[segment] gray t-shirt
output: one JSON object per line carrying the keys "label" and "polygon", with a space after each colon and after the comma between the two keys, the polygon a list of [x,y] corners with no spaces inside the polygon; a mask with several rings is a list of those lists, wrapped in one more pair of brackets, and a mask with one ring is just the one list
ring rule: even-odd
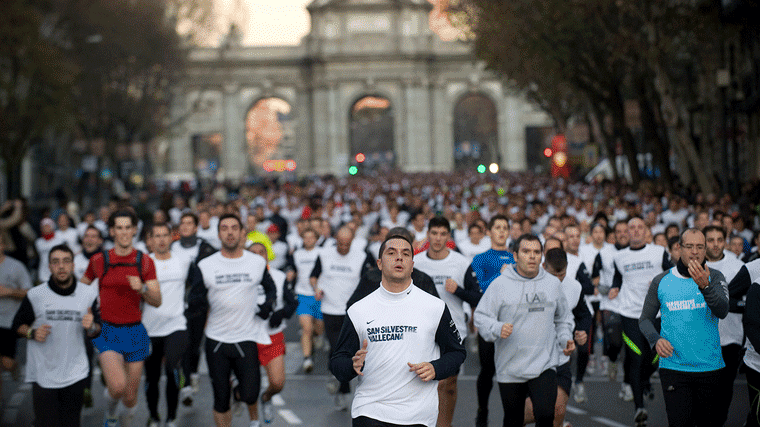
{"label": "gray t-shirt", "polygon": [[[0,264],[0,285],[16,290],[21,289],[30,289],[32,286],[31,278],[27,269],[21,262],[13,258],[6,256]],[[10,328],[14,317],[21,303],[21,300],[9,297],[0,297],[0,328]]]}

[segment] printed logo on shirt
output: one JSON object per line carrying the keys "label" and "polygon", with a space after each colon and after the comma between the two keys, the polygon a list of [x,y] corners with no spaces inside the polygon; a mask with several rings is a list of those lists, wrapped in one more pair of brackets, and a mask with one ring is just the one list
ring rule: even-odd
{"label": "printed logo on shirt", "polygon": [[76,310],[46,310],[45,315],[45,319],[48,321],[70,321],[81,322],[82,318],[80,311]]}
{"label": "printed logo on shirt", "polygon": [[653,269],[654,267],[651,261],[642,261],[624,265],[623,269],[626,273],[634,271]]}
{"label": "printed logo on shirt", "polygon": [[399,325],[395,326],[384,326],[369,328],[366,330],[369,342],[395,341],[404,339],[404,333],[408,332],[413,333],[417,333],[417,326],[404,326]]}
{"label": "printed logo on shirt", "polygon": [[693,298],[689,300],[675,301],[665,303],[670,311],[691,310],[701,309],[706,307],[706,302],[701,303],[697,304]]}
{"label": "printed logo on shirt", "polygon": [[216,283],[220,285],[248,282],[254,281],[249,273],[231,273],[229,274],[216,274],[215,279]]}
{"label": "printed logo on shirt", "polygon": [[534,293],[525,293],[525,300],[528,306],[528,312],[543,312],[547,304],[548,298],[544,292],[538,292]]}
{"label": "printed logo on shirt", "polygon": [[346,273],[350,273],[354,270],[351,267],[343,265],[331,264],[330,266],[330,270],[333,271],[341,272]]}

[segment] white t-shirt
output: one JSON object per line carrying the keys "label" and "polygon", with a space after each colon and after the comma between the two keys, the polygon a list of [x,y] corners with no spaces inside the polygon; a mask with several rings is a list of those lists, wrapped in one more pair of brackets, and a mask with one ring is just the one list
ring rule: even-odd
{"label": "white t-shirt", "polygon": [[96,288],[75,282],[76,289],[69,295],[61,295],[51,289],[49,284],[42,284],[30,290],[27,294],[35,315],[35,320],[30,327],[37,328],[44,324],[51,325],[51,332],[43,343],[31,340],[27,342],[26,383],[36,383],[42,388],[55,389],[67,387],[87,377],[89,372],[89,365],[84,344],[85,331],[82,325],[82,318],[92,306],[98,295]]}
{"label": "white t-shirt", "polygon": [[345,315],[347,302],[358,285],[361,278],[361,274],[367,255],[363,250],[351,250],[345,255],[340,255],[335,247],[323,248],[320,255],[321,273],[318,279],[318,286],[324,293],[321,302],[321,312],[330,315]]}
{"label": "white t-shirt", "polygon": [[449,254],[446,258],[439,260],[435,260],[430,258],[427,251],[418,254],[414,256],[414,267],[430,276],[435,284],[439,296],[446,304],[454,321],[462,339],[466,338],[468,330],[465,319],[465,313],[463,307],[463,300],[445,289],[445,283],[448,278],[454,279],[458,286],[464,288],[465,275],[469,267],[470,263],[462,254],[449,250]]}
{"label": "white t-shirt", "polygon": [[[730,311],[724,319],[719,319],[719,327],[720,343],[722,347],[731,344],[736,344],[743,345],[744,333],[742,321],[743,318],[741,313],[732,313]],[[723,259],[716,261],[707,261],[705,266],[720,271],[724,276],[727,283],[730,283],[745,264],[733,256],[724,255]]]}
{"label": "white t-shirt", "polygon": [[[8,256],[5,256],[4,260],[0,264],[0,284],[13,290],[18,290],[22,289],[27,290],[32,288],[32,283],[31,278],[27,269],[22,262]],[[10,328],[14,317],[19,308],[21,301],[17,299],[8,297],[0,297],[0,328]]]}
{"label": "white t-shirt", "polygon": [[272,280],[266,268],[266,262],[263,258],[248,251],[244,251],[240,258],[226,258],[219,251],[197,262],[206,288],[209,307],[208,318],[205,330],[206,337],[224,343],[237,343],[245,341],[252,341],[262,344],[271,344],[265,321],[256,316],[259,287],[266,274],[268,280]]}
{"label": "white t-shirt", "polygon": [[174,332],[186,329],[186,317],[184,316],[186,283],[191,261],[189,255],[172,252],[170,258],[166,260],[158,260],[154,254],[150,255],[154,262],[161,293],[161,305],[157,308],[147,304],[143,307],[142,321],[150,337],[165,337]]}
{"label": "white t-shirt", "polygon": [[308,250],[302,248],[295,251],[294,250],[293,257],[297,275],[295,286],[295,293],[299,295],[314,296],[314,290],[310,283],[310,275],[314,267],[316,261],[320,254],[321,250],[318,246],[313,248],[314,249]]}
{"label": "white t-shirt", "polygon": [[[215,223],[214,218],[212,218],[208,229],[204,229],[199,226],[196,235],[203,239],[207,242],[213,247],[218,250],[221,248],[221,242],[218,236],[218,229]],[[216,222],[218,225],[218,220]]]}

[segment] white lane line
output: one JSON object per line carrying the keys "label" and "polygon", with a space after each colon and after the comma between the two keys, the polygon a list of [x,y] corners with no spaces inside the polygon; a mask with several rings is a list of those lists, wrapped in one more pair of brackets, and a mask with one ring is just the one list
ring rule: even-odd
{"label": "white lane line", "polygon": [[622,424],[605,418],[599,417],[592,417],[591,419],[597,422],[606,426],[613,427],[629,427],[628,425]]}
{"label": "white lane line", "polygon": [[2,419],[2,424],[5,425],[15,425],[17,420],[16,419],[18,414],[18,410],[14,408],[9,408],[11,409],[6,409]]}
{"label": "white lane line", "polygon": [[290,410],[284,409],[278,411],[279,414],[288,424],[293,425],[298,425],[302,424],[302,420],[292,411]]}
{"label": "white lane line", "polygon": [[567,404],[566,411],[572,414],[579,415],[585,415],[588,413],[585,410],[568,405]]}
{"label": "white lane line", "polygon": [[281,394],[277,394],[273,396],[272,396],[271,400],[274,406],[285,406],[286,402],[285,401],[280,395]]}

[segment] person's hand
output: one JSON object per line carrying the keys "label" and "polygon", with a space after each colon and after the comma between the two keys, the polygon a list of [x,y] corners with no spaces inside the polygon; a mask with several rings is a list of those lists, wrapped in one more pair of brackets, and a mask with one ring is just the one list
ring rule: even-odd
{"label": "person's hand", "polygon": [[435,370],[432,364],[428,362],[424,362],[415,364],[408,362],[408,366],[410,367],[409,371],[414,372],[425,382],[435,379]]}
{"label": "person's hand", "polygon": [[366,338],[363,341],[362,348],[356,352],[356,354],[352,357],[353,365],[354,370],[358,375],[363,376],[362,368],[363,369],[367,353],[368,342]]}
{"label": "person's hand", "polygon": [[450,293],[452,294],[457,290],[458,286],[458,284],[451,278],[447,278],[445,284],[445,290]]}
{"label": "person's hand", "polygon": [[258,308],[256,315],[262,319],[267,319],[272,312],[272,304],[268,302],[259,305]]}
{"label": "person's hand", "polygon": [[51,330],[51,326],[47,324],[44,324],[39,326],[39,327],[35,329],[34,337],[33,337],[35,341],[40,342],[45,342],[48,335],[50,334]]}
{"label": "person's hand", "polygon": [[578,345],[582,346],[586,344],[587,342],[588,337],[586,332],[584,331],[575,331],[574,334],[574,338]]}
{"label": "person's hand", "polygon": [[316,288],[315,291],[315,298],[317,301],[321,301],[323,297],[324,293],[322,289],[318,288]]}
{"label": "person's hand", "polygon": [[709,285],[709,274],[710,276],[709,268],[705,265],[704,269],[696,260],[690,260],[688,266],[689,274],[692,278],[697,284],[700,289],[703,289]]}
{"label": "person's hand", "polygon": [[513,324],[508,323],[504,323],[502,327],[500,335],[501,338],[505,339],[507,338],[512,334],[513,330]]}
{"label": "person's hand", "polygon": [[608,293],[608,297],[610,300],[614,299],[618,296],[619,292],[619,288],[614,288],[614,287],[610,289]]}
{"label": "person's hand", "polygon": [[575,350],[575,344],[574,340],[567,340],[566,347],[567,348],[563,349],[563,354],[566,356],[570,356]]}
{"label": "person's hand", "polygon": [[139,277],[135,276],[126,276],[130,286],[133,291],[140,293],[142,289],[142,282]]}
{"label": "person's hand", "polygon": [[286,279],[288,282],[292,282],[295,278],[295,271],[293,270],[289,270],[286,274]]}
{"label": "person's hand", "polygon": [[655,345],[655,349],[658,355],[663,358],[668,358],[672,356],[674,349],[671,343],[667,340],[663,338],[660,338]]}
{"label": "person's hand", "polygon": [[85,330],[89,330],[92,327],[94,319],[94,316],[91,308],[88,308],[87,313],[82,318],[82,325]]}
{"label": "person's hand", "polygon": [[271,328],[275,328],[279,327],[283,320],[285,316],[285,314],[283,310],[278,310],[273,312],[269,319],[269,325]]}

